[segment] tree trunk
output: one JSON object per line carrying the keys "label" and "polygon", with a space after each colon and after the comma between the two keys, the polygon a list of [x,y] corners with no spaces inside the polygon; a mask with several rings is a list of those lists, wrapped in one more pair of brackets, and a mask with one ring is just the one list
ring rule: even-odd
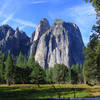
{"label": "tree trunk", "polygon": [[23,85],[25,83],[23,79],[22,82]]}
{"label": "tree trunk", "polygon": [[37,85],[38,89],[40,86],[39,82]]}
{"label": "tree trunk", "polygon": [[6,81],[6,82],[8,86],[10,86],[10,82],[8,77]]}
{"label": "tree trunk", "polygon": [[84,77],[83,83],[86,84],[86,79]]}
{"label": "tree trunk", "polygon": [[74,98],[76,98],[76,88],[74,88]]}

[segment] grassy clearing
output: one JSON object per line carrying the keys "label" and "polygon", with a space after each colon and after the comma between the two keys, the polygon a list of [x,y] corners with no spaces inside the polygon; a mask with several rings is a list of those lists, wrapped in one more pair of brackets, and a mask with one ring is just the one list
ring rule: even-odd
{"label": "grassy clearing", "polygon": [[91,97],[100,96],[100,86],[95,86],[91,87],[87,85],[79,85],[63,84],[61,85],[55,84],[55,86],[57,89],[57,91],[55,91],[55,89],[51,86],[53,85],[40,85],[40,88],[37,88],[36,85],[28,84],[22,84],[20,85],[13,85],[9,86],[5,85],[0,85],[0,100],[31,100],[43,98],[55,97],[59,98],[58,97],[59,92],[61,94],[61,98],[74,98],[74,88],[76,88],[76,98],[85,97]]}

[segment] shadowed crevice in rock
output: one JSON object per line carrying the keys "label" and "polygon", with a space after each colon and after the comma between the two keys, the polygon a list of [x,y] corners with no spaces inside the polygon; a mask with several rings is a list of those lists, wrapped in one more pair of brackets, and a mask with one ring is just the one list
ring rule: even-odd
{"label": "shadowed crevice in rock", "polygon": [[83,50],[83,46],[84,46],[81,34],[79,29],[78,26],[72,23],[65,22],[60,20],[56,20],[50,29],[40,37],[35,55],[35,60],[37,60],[41,66],[43,66],[45,68],[53,67],[55,64],[59,63],[63,64],[62,63],[69,67],[70,66],[77,64],[83,64],[84,60]]}

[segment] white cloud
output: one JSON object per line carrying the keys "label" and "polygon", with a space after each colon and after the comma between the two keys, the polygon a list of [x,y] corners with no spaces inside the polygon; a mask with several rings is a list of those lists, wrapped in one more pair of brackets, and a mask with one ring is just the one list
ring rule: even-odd
{"label": "white cloud", "polygon": [[47,3],[49,1],[43,0],[33,0],[32,3],[33,4],[38,4]]}
{"label": "white cloud", "polygon": [[89,41],[83,38],[86,38],[87,37],[88,39],[91,33],[92,26],[95,24],[96,20],[96,14],[95,10],[92,6],[91,4],[82,4],[80,5],[74,6],[71,8],[66,8],[62,9],[59,11],[50,11],[49,14],[50,18],[53,20],[57,18],[59,19],[59,18],[69,22],[69,21],[74,23],[78,25],[81,31],[84,42],[85,44]]}
{"label": "white cloud", "polygon": [[10,22],[14,22],[14,25],[15,23],[17,27],[18,25],[22,27],[19,28],[22,29],[26,27],[36,27],[36,24],[32,23],[32,22],[20,19],[16,18],[14,18],[14,14],[16,13],[12,12],[14,13],[9,13],[9,15],[5,14],[5,10],[8,6],[8,3],[7,3],[3,5],[0,10],[0,19],[2,19],[1,25],[6,24],[10,21]]}
{"label": "white cloud", "polygon": [[[5,1],[7,0],[3,1],[0,9],[0,19],[2,19],[0,23],[1,25],[6,24],[8,24],[8,22],[14,23],[14,25],[19,26],[20,26],[20,29],[22,29],[26,27],[35,27],[37,26],[33,23],[29,21],[24,20],[16,18],[14,18],[14,16],[18,7],[14,10],[13,11],[13,6],[10,5],[13,3],[13,0],[8,0],[7,2]],[[42,2],[41,1],[41,3],[42,3]],[[11,6],[11,7],[10,8],[10,6]]]}
{"label": "white cloud", "polygon": [[26,26],[25,25],[22,25],[18,27],[20,28],[18,29],[23,30]]}
{"label": "white cloud", "polygon": [[14,15],[15,14],[10,14],[9,16],[5,18],[1,24],[3,24],[1,25],[7,24],[8,21],[12,20],[12,19]]}
{"label": "white cloud", "polygon": [[15,18],[17,19],[12,19],[13,21],[22,25],[32,27],[36,27],[36,24],[33,24],[32,22],[24,20],[19,19]]}
{"label": "white cloud", "polygon": [[91,33],[92,27],[96,22],[96,13],[94,8],[89,4],[85,4],[85,5],[82,6],[82,5],[74,7],[75,8],[70,8],[71,13],[68,14],[73,17],[72,19],[74,23],[75,23],[79,26],[82,33],[83,40],[85,45],[89,42],[89,38]]}
{"label": "white cloud", "polygon": [[16,9],[13,8],[13,4],[14,6],[13,1],[15,0],[6,0],[8,1],[4,0],[1,0],[0,9],[0,15],[1,17],[4,13],[8,14],[12,12],[10,12],[11,10],[15,11]]}
{"label": "white cloud", "polygon": [[7,1],[6,3],[4,3],[0,9],[0,17],[2,15],[9,4]]}
{"label": "white cloud", "polygon": [[8,0],[8,2],[4,1],[2,1],[2,5],[0,5],[1,6],[0,9],[0,19],[2,19],[1,24],[1,25],[6,24],[11,20],[12,20],[13,17],[15,12],[11,13],[13,12],[9,12],[9,9],[11,9],[10,5],[12,2],[12,0]]}
{"label": "white cloud", "polygon": [[55,18],[59,17],[63,19],[67,19],[67,21],[69,17],[70,19],[68,20],[73,20],[77,22],[77,21],[81,23],[85,23],[87,19],[88,21],[89,19],[89,17],[94,17],[92,18],[96,17],[96,13],[94,8],[89,4],[84,4],[80,5],[74,6],[71,8],[65,8],[58,11],[51,11],[50,10],[49,15],[51,18],[52,19],[54,20]]}
{"label": "white cloud", "polygon": [[36,24],[29,21],[16,18],[14,18],[14,14],[13,13],[8,16],[4,14],[1,16],[0,16],[3,20],[1,23],[1,25],[8,24],[9,20],[11,22],[15,22],[13,23],[17,26],[15,27],[20,26],[19,28],[22,30],[23,29],[26,27],[31,27],[35,28],[36,26]]}
{"label": "white cloud", "polygon": [[96,18],[96,14],[95,10],[92,6],[88,4],[84,4],[84,5],[77,6],[73,8],[68,9],[70,10],[70,11],[69,15],[73,17],[73,21],[74,19],[77,23],[82,24],[82,25],[87,23],[88,24],[92,19]]}

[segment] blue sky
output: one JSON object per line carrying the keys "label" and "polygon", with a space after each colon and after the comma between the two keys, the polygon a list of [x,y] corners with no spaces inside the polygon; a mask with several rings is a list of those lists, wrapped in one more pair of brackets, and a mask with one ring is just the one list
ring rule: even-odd
{"label": "blue sky", "polygon": [[67,22],[71,22],[77,24],[80,29],[80,30],[82,34],[83,39],[85,46],[88,43],[89,37],[91,33],[91,29],[92,27],[96,22],[96,14],[94,9],[90,3],[86,4],[84,1],[86,0],[0,0],[0,25],[7,24],[11,25],[15,30],[17,26],[22,30],[26,32],[28,36],[31,36],[32,32],[35,30],[36,26],[42,18],[47,18],[49,20],[50,24],[51,25],[52,25],[55,19],[61,19]]}

